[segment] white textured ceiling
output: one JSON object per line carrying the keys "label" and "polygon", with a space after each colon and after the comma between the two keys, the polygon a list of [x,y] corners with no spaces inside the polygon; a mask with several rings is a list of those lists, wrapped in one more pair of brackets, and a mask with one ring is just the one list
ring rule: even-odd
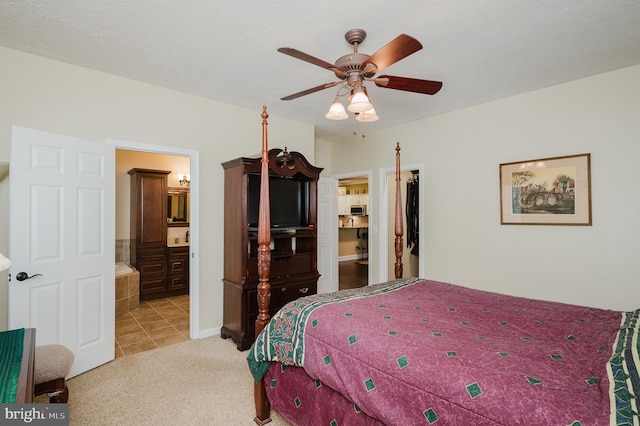
{"label": "white textured ceiling", "polygon": [[[265,103],[270,114],[315,124],[317,137],[329,139],[355,134],[361,135],[375,130],[608,71],[640,63],[640,2],[636,0],[397,0],[389,2],[274,0],[0,0],[0,45],[54,59],[256,110],[257,117]],[[332,72],[277,52],[278,47],[292,47],[330,63],[353,50],[344,38],[346,30],[362,27],[368,34],[358,51],[372,54],[402,32],[417,38],[424,48],[384,70],[384,74],[443,81],[442,91],[432,96],[368,86],[369,92],[381,120],[373,123],[359,123],[353,119],[337,122],[323,118],[337,91],[337,86],[290,101],[280,101],[283,96],[336,80]]]}

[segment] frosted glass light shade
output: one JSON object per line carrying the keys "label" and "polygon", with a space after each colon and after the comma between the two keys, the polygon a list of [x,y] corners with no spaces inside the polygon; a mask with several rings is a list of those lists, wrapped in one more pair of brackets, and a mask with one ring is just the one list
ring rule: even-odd
{"label": "frosted glass light shade", "polygon": [[371,109],[364,112],[359,113],[356,118],[357,121],[364,122],[370,122],[377,121],[379,118],[376,113],[374,108],[371,108]]}
{"label": "frosted glass light shade", "polygon": [[354,95],[352,99],[350,104],[347,109],[352,112],[358,112],[358,113],[367,111],[373,108],[373,106],[370,102],[369,99],[363,90],[358,90]]}
{"label": "frosted glass light shade", "polygon": [[325,116],[327,119],[336,120],[343,120],[348,118],[348,114],[347,114],[343,105],[337,97],[332,104],[329,110]]}

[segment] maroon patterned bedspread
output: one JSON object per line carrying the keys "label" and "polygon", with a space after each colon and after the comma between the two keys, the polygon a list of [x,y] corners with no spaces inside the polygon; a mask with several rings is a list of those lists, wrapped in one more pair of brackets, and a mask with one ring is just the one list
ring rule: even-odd
{"label": "maroon patterned bedspread", "polygon": [[[617,375],[610,363],[625,315],[619,312],[509,296],[476,290],[439,282],[423,280],[386,293],[325,304],[313,310],[308,316],[305,326],[303,368],[312,381],[288,390],[290,410],[307,409],[319,403],[316,393],[323,392],[325,402],[333,400],[328,396],[335,391],[348,399],[352,412],[345,418],[344,405],[335,412],[335,425],[355,424],[420,425],[436,423],[450,425],[596,425],[622,424],[619,417],[609,415],[618,406],[609,374]],[[274,364],[266,379],[270,400],[278,388],[282,368]],[[331,420],[331,409],[339,404],[330,402],[320,410]],[[633,395],[621,395],[621,399],[634,400]],[[634,418],[634,412],[631,408],[626,414]]]}

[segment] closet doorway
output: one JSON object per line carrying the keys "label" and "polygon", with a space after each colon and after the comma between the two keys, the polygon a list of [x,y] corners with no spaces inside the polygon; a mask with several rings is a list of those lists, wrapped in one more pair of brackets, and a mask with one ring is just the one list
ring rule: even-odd
{"label": "closet doorway", "polygon": [[[421,249],[424,245],[424,236],[421,230],[424,219],[423,209],[424,189],[420,182],[420,177],[423,166],[419,165],[406,165],[401,167],[400,186],[402,203],[403,243],[402,261],[403,265],[403,277],[422,277],[424,273],[424,253]],[[381,199],[380,235],[385,237],[380,239],[380,253],[382,261],[380,263],[380,282],[395,279],[395,207],[396,183],[395,168],[380,169]]]}
{"label": "closet doorway", "polygon": [[[402,236],[403,241],[402,250],[403,277],[419,277],[419,170],[412,170],[410,171],[402,171],[400,175],[400,185],[402,206],[403,231]],[[387,180],[389,199],[387,224],[388,260],[388,280],[395,279],[395,197],[396,189],[395,172],[389,175]]]}

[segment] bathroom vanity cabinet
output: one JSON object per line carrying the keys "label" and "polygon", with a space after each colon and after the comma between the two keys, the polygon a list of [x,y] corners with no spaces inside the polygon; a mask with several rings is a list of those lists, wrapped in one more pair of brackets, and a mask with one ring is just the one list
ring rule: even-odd
{"label": "bathroom vanity cabinet", "polygon": [[189,246],[184,246],[180,247],[168,247],[168,270],[167,291],[177,291],[181,294],[188,292],[189,284]]}
{"label": "bathroom vanity cabinet", "polygon": [[130,224],[131,252],[131,263],[140,273],[140,301],[188,293],[188,265],[189,247],[167,247],[167,176],[171,171],[133,168],[127,172],[131,177],[130,201],[131,213]]}

